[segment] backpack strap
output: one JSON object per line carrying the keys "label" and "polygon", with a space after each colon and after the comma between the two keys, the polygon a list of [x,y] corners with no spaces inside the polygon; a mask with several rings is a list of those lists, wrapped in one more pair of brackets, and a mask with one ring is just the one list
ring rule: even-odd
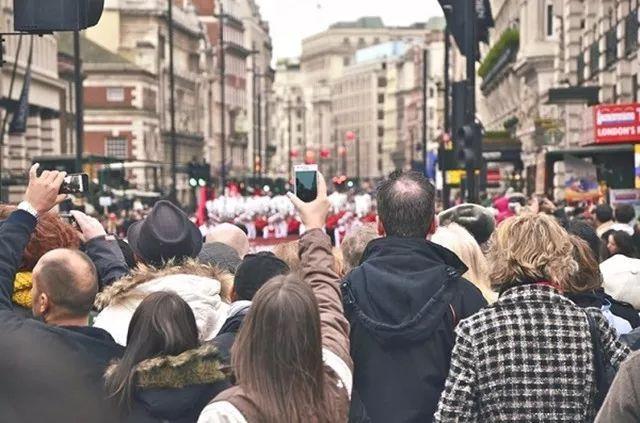
{"label": "backpack strap", "polygon": [[452,316],[453,322],[453,326],[454,328],[458,325],[459,321],[459,319],[452,304],[449,304],[449,306]]}

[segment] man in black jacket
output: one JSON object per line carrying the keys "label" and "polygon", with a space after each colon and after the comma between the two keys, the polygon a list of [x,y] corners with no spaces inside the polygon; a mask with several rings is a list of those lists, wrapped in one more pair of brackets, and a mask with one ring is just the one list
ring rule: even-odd
{"label": "man in black jacket", "polygon": [[54,250],[44,255],[34,268],[32,293],[34,315],[42,320],[26,319],[14,313],[11,300],[15,275],[22,259],[23,252],[35,227],[39,215],[46,213],[66,197],[58,194],[65,176],[65,172],[43,172],[40,178],[36,176],[37,164],[30,170],[30,179],[25,199],[0,227],[0,342],[0,373],[3,381],[0,385],[0,421],[27,422],[43,420],[50,421],[116,421],[103,395],[103,373],[109,362],[122,355],[122,349],[106,331],[87,326],[89,313],[98,289],[98,273],[92,261],[83,252],[68,250]]}
{"label": "man in black jacket", "polygon": [[379,216],[378,231],[384,237],[373,241],[367,246],[360,265],[347,276],[343,285],[345,312],[351,324],[351,354],[355,364],[353,401],[351,420],[362,420],[365,414],[374,422],[431,422],[448,373],[451,353],[455,340],[454,329],[459,321],[473,314],[487,304],[478,289],[460,276],[467,271],[465,266],[454,253],[425,239],[434,230],[434,186],[418,172],[395,173],[379,187],[377,198]]}

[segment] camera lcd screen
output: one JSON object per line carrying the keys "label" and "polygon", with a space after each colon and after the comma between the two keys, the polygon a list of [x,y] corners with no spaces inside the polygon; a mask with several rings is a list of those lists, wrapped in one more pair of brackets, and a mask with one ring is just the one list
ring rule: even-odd
{"label": "camera lcd screen", "polygon": [[73,174],[65,177],[65,178],[60,190],[60,193],[65,194],[72,194],[81,193],[85,192],[88,188],[88,175],[84,174]]}

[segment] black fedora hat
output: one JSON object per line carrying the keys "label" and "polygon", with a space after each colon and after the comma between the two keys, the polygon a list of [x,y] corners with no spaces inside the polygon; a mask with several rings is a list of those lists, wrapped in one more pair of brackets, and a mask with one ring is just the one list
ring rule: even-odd
{"label": "black fedora hat", "polygon": [[184,212],[167,200],[161,200],[155,204],[149,215],[143,220],[130,225],[127,234],[128,241],[134,252],[148,264],[159,266],[171,259],[179,260],[197,257],[202,247],[203,241],[201,233],[194,223],[190,221]]}

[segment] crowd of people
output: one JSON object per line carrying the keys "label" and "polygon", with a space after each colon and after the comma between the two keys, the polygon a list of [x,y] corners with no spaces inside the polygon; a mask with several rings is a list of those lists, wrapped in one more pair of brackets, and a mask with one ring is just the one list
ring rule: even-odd
{"label": "crowd of people", "polygon": [[[557,206],[545,199],[509,193],[494,199],[492,208],[468,203],[439,211],[434,186],[419,172],[396,172],[380,183],[373,195],[329,194],[323,177],[319,174],[317,199],[307,203],[295,197],[217,199],[208,204],[209,224],[197,225],[184,211],[161,199],[153,207],[116,217],[114,225],[73,210],[73,224],[56,212],[56,206],[67,197],[59,194],[65,172],[44,171],[39,177],[33,165],[23,203],[0,206],[0,364],[0,421],[15,422],[291,422],[640,422],[640,353],[631,352],[640,348],[640,235],[633,207],[627,205]],[[259,237],[255,222],[264,218],[272,227],[292,219],[300,223],[297,235],[276,245],[273,251],[252,252],[252,237]],[[285,229],[273,229],[281,239]]]}

